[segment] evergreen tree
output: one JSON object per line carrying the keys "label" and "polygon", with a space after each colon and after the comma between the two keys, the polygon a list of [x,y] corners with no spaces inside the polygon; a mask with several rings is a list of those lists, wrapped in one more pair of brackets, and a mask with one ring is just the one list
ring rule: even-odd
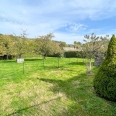
{"label": "evergreen tree", "polygon": [[101,97],[103,97],[112,101],[116,101],[116,39],[115,35],[113,35],[109,43],[106,57],[105,58],[96,75],[94,79],[94,88],[96,93]]}

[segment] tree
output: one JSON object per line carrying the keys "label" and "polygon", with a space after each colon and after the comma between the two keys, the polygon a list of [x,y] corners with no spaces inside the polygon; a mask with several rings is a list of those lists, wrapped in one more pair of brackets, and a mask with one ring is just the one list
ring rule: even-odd
{"label": "tree", "polygon": [[116,101],[116,38],[114,34],[111,38],[111,39],[108,46],[107,54],[104,60],[97,73],[95,76],[94,81],[94,88],[96,93],[101,97],[103,97],[110,100],[115,101]]}
{"label": "tree", "polygon": [[28,51],[26,51],[26,55],[33,56],[31,55],[35,55],[35,50],[34,52],[35,46],[35,40],[33,39],[26,39],[26,44]]}
{"label": "tree", "polygon": [[67,46],[66,42],[61,42],[61,43],[58,45],[62,48]]}
{"label": "tree", "polygon": [[63,56],[63,51],[59,45],[57,43],[53,42],[53,46],[52,44],[54,50],[53,54],[59,57]]}
{"label": "tree", "polygon": [[3,35],[0,35],[0,56],[3,56],[5,54],[5,50],[4,43]]}
{"label": "tree", "polygon": [[75,48],[80,49],[82,44],[81,43],[81,42],[74,41],[74,47],[77,47]]}
{"label": "tree", "polygon": [[51,40],[54,36],[52,33],[50,33],[44,36],[41,36],[35,40],[35,51],[37,54],[41,54],[43,56],[44,60],[46,56],[49,55],[53,55],[55,53],[59,52],[60,49],[58,45],[56,44]]}
{"label": "tree", "polygon": [[1,51],[2,56],[6,55],[6,58],[7,60],[10,55],[13,55],[13,49],[14,43],[12,37],[12,35],[1,35],[0,37],[1,41],[0,44],[1,42],[0,49],[1,47],[0,53]]}
{"label": "tree", "polygon": [[21,32],[20,36],[16,36],[15,34],[15,49],[16,47],[15,51],[16,49],[16,54],[17,58],[21,58],[23,54],[27,52],[28,48],[27,49],[27,44],[26,37],[27,39],[26,35],[27,37],[26,31],[22,30],[22,34]]}
{"label": "tree", "polygon": [[90,73],[91,72],[92,64],[92,58],[95,58],[95,55],[99,53],[100,51],[101,53],[101,49],[104,47],[104,43],[103,45],[104,41],[107,39],[107,35],[106,37],[101,37],[97,36],[93,33],[92,32],[91,36],[87,35],[83,36],[85,37],[84,42],[86,42],[86,43],[82,45],[85,47],[82,47],[85,54],[86,54],[87,62],[86,61],[87,69],[87,73]]}

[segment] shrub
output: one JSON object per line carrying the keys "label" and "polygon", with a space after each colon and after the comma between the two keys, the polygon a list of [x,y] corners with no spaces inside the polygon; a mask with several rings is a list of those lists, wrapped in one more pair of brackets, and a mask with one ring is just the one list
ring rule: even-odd
{"label": "shrub", "polygon": [[72,58],[76,57],[77,51],[66,51],[64,54],[65,57],[68,58]]}
{"label": "shrub", "polygon": [[108,47],[107,54],[98,71],[97,74],[96,74],[93,82],[95,91],[97,94],[98,95],[101,97],[105,98],[112,101],[116,101],[116,37],[113,35],[109,43]]}
{"label": "shrub", "polygon": [[67,58],[85,58],[86,56],[84,52],[82,51],[66,51],[65,53],[64,51],[64,56]]}
{"label": "shrub", "polygon": [[77,51],[76,57],[77,56],[79,58],[86,58],[86,55],[84,51]]}

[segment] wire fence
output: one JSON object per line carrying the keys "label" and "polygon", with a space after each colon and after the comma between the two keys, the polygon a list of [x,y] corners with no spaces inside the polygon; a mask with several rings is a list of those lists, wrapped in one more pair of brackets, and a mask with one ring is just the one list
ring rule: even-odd
{"label": "wire fence", "polygon": [[[42,90],[43,88],[42,89],[43,84],[47,84],[46,83],[38,81],[31,81],[34,79],[30,78],[31,73],[36,73],[36,71],[41,70],[46,70],[63,67],[70,67],[69,64],[74,62],[77,63],[77,59],[70,59],[58,58],[54,58],[52,59],[48,59],[44,60],[40,59],[27,59],[22,63],[16,63],[16,61],[1,61],[0,64],[0,80],[1,78],[0,85],[1,86],[0,93],[0,116],[44,116],[55,115],[55,113],[54,109],[51,110],[50,114],[47,113],[49,112],[46,105],[48,105],[53,108],[53,106],[55,109],[55,105],[59,98],[64,97],[58,93],[54,96],[52,92],[48,91],[46,94],[46,92],[51,85],[44,85],[45,89],[46,90]],[[57,106],[60,110],[60,105],[61,104],[57,103],[58,105]],[[26,79],[28,76],[28,81],[26,81]],[[37,73],[36,80],[38,75]],[[60,116],[60,111],[59,114]]]}

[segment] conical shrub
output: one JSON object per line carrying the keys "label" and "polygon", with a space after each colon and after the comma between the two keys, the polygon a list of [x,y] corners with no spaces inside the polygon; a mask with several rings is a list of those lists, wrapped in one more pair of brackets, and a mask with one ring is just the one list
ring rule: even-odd
{"label": "conical shrub", "polygon": [[97,94],[98,95],[101,97],[105,98],[112,101],[116,101],[116,38],[114,34],[111,38],[111,39],[108,46],[107,54],[97,73],[95,76],[95,77],[93,82],[95,91]]}

